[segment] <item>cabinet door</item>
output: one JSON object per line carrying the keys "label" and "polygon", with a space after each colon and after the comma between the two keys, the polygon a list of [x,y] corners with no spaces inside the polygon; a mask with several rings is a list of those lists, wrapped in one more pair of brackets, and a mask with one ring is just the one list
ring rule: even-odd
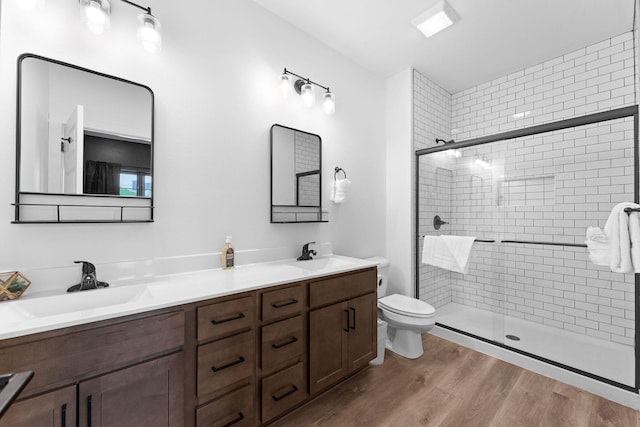
{"label": "cabinet door", "polygon": [[55,391],[51,392],[19,402],[13,404],[0,420],[0,427],[75,427],[76,423],[76,386],[71,386]]}
{"label": "cabinet door", "polygon": [[375,358],[377,353],[377,301],[376,294],[372,293],[353,299],[348,302],[348,308],[350,313],[349,320],[348,366],[350,371],[366,366],[368,362]]}
{"label": "cabinet door", "polygon": [[309,313],[309,357],[310,393],[313,394],[335,383],[348,373],[348,336],[349,326],[348,322],[349,312],[347,302],[334,304],[323,308],[314,310]]}
{"label": "cabinet door", "polygon": [[95,378],[79,383],[79,426],[94,427],[166,427],[183,425],[184,409],[183,353],[180,352]]}

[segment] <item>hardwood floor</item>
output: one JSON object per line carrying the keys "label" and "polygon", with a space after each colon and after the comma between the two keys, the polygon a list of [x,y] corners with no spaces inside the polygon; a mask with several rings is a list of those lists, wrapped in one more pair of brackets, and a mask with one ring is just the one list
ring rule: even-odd
{"label": "hardwood floor", "polygon": [[532,427],[597,426],[640,427],[640,414],[636,411],[586,392],[426,333],[423,337],[426,353],[418,360],[408,360],[387,351],[383,365],[366,369],[275,423],[273,427],[300,426],[415,426]]}

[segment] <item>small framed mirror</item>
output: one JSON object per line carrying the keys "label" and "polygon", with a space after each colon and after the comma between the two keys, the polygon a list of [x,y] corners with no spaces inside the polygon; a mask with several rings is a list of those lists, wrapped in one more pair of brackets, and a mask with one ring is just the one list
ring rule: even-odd
{"label": "small framed mirror", "polygon": [[322,211],[321,184],[322,180],[321,163],[322,141],[319,135],[283,126],[275,123],[271,128],[270,134],[271,154],[271,223],[327,222],[326,213]]}
{"label": "small framed mirror", "polygon": [[153,218],[153,152],[154,96],[150,88],[121,78],[31,54],[23,54],[18,60],[17,149],[15,222],[151,222]]}

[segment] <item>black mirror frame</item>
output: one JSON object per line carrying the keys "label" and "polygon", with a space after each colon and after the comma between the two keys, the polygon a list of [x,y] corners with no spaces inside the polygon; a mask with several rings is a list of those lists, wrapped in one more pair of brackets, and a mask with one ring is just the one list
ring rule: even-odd
{"label": "black mirror frame", "polygon": [[[324,219],[324,214],[322,208],[322,139],[319,135],[278,124],[273,124],[270,129],[270,223],[305,223],[328,222],[328,220]],[[273,163],[274,159],[273,154],[273,135],[275,127],[278,127],[291,130],[295,132],[301,132],[318,138],[319,144],[319,157],[318,161],[319,185],[319,202],[317,206],[282,206],[273,204],[273,188],[274,184],[273,179]],[[274,215],[274,207],[300,208],[298,212],[292,210],[285,213],[294,215],[296,219],[285,221],[275,220]],[[297,214],[311,215],[316,214],[317,219],[313,220],[297,220]]]}
{"label": "black mirror frame", "polygon": [[[122,78],[61,61],[29,53],[24,53],[19,56],[17,60],[16,126],[16,162],[15,195],[15,220],[11,223],[109,223],[154,222],[154,206],[155,180],[154,176],[155,124],[155,96],[153,90],[148,86]],[[21,138],[22,104],[22,70],[23,60],[33,58],[111,79],[136,86],[148,90],[151,97],[151,125],[150,170],[152,186],[151,197],[125,197],[114,195],[68,194],[25,192],[20,191]],[[37,195],[57,197],[62,196],[66,197],[93,198],[97,197],[123,200],[140,199],[149,200],[151,206],[146,206],[106,205],[89,205],[80,203],[76,204],[43,203],[41,204],[21,203],[21,195]],[[120,208],[120,220],[60,220],[60,208],[64,206],[73,206],[107,208]],[[26,221],[20,219],[20,207],[25,205],[40,206],[57,206],[58,216],[57,220],[42,220]],[[123,220],[123,210],[135,208],[149,209],[149,219],[139,220]]]}

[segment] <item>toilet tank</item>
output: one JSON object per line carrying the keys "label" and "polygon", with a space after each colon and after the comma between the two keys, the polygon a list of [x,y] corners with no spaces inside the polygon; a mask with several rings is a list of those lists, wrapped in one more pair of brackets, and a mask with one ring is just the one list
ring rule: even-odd
{"label": "toilet tank", "polygon": [[371,257],[366,260],[377,263],[378,274],[377,293],[379,298],[386,296],[387,292],[388,282],[389,264],[389,260],[385,258],[379,257]]}

